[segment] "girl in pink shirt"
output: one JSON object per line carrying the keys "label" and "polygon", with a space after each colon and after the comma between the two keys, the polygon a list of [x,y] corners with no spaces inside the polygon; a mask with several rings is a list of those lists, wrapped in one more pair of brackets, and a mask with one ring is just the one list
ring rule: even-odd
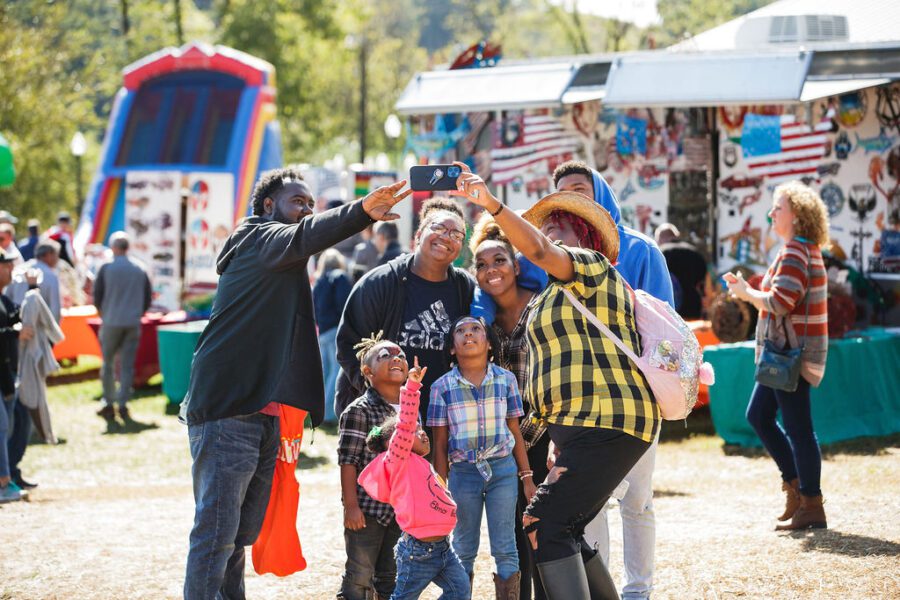
{"label": "girl in pink shirt", "polygon": [[391,504],[395,511],[397,523],[404,532],[396,545],[397,579],[392,600],[415,600],[432,581],[444,591],[440,600],[467,600],[470,594],[469,578],[449,542],[449,536],[456,524],[456,506],[445,484],[424,457],[430,450],[429,438],[418,425],[420,387],[426,368],[419,368],[417,357],[405,384],[401,390],[399,418],[392,417],[380,426],[372,429],[367,438],[368,449],[381,453],[365,467],[357,480],[373,499]]}

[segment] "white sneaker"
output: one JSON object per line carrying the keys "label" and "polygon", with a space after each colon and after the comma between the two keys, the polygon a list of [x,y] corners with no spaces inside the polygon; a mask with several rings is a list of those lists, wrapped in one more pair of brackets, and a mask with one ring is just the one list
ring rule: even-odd
{"label": "white sneaker", "polygon": [[20,489],[14,482],[10,481],[5,487],[0,487],[0,504],[24,500],[27,496],[27,492]]}

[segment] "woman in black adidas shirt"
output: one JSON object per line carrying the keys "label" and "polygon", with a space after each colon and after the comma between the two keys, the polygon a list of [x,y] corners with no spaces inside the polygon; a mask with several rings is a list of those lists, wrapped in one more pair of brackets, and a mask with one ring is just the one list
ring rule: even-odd
{"label": "woman in black adidas shirt", "polygon": [[425,203],[420,213],[420,223],[414,238],[415,252],[403,255],[367,273],[354,287],[346,304],[337,335],[337,357],[342,369],[338,378],[334,414],[339,415],[347,405],[364,392],[365,388],[354,346],[364,337],[383,331],[383,337],[398,344],[409,358],[418,357],[420,366],[428,367],[421,392],[420,414],[424,423],[427,412],[430,385],[449,369],[443,350],[444,340],[452,322],[461,316],[469,313],[475,282],[467,272],[454,266],[465,240],[466,225],[458,203],[450,200],[433,199]]}

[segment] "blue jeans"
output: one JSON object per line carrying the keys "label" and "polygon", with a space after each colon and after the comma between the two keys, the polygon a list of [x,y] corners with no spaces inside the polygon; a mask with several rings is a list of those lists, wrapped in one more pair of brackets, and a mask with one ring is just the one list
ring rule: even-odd
{"label": "blue jeans", "polygon": [[325,395],[325,411],[324,422],[328,423],[332,423],[336,422],[336,418],[334,405],[336,380],[340,370],[340,366],[337,361],[336,352],[336,344],[337,326],[324,332],[320,332],[318,338],[321,359],[323,367],[323,372]]}
{"label": "blue jeans", "polygon": [[27,408],[18,401],[17,396],[4,397],[5,406],[7,413],[9,430],[6,439],[8,458],[9,475],[15,479],[21,477],[21,472],[18,466],[24,456],[31,434],[32,421]]}
{"label": "blue jeans", "polygon": [[[800,492],[807,497],[820,496],[821,458],[819,445],[813,427],[810,402],[810,384],[801,377],[797,389],[793,393],[777,390],[759,384],[755,385],[746,414],[747,419],[778,466],[784,482],[799,478]],[[777,422],[776,417],[780,409],[784,426]]]}
{"label": "blue jeans", "polygon": [[245,546],[253,544],[259,533],[267,510],[279,442],[279,423],[276,417],[256,413],[251,415],[220,419],[189,426],[188,431],[193,465],[192,470],[195,505],[195,521],[191,532],[184,590],[185,600],[244,599]]}
{"label": "blue jeans", "polygon": [[518,555],[515,536],[515,515],[518,492],[517,467],[513,455],[489,460],[493,476],[486,482],[474,463],[460,462],[451,464],[449,476],[449,489],[454,500],[457,504],[457,524],[453,532],[452,545],[467,574],[471,575],[479,547],[482,513],[486,511],[491,554],[495,561],[497,574],[503,579],[507,579],[519,570]]}
{"label": "blue jeans", "polygon": [[435,542],[423,542],[408,534],[404,533],[397,544],[395,553],[397,566],[397,583],[391,600],[416,600],[432,580],[443,592],[439,600],[468,600],[471,592],[468,576],[457,556],[446,539]]}

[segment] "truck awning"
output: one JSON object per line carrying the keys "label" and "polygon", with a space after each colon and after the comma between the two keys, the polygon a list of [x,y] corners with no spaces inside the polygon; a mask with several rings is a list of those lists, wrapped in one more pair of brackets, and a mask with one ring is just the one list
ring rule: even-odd
{"label": "truck awning", "polygon": [[673,53],[659,53],[622,56],[613,61],[606,87],[605,104],[615,106],[663,106],[667,107],[688,106],[713,106],[735,104],[794,102],[800,97],[812,54],[804,51],[772,53],[736,54],[707,53],[697,54]]}
{"label": "truck awning", "polygon": [[579,65],[573,62],[559,62],[471,69],[434,71],[419,73],[408,84],[396,105],[396,110],[402,114],[458,113],[499,110],[517,110],[561,105],[563,95],[577,73]]}
{"label": "truck awning", "polygon": [[876,79],[856,79],[834,80],[807,80],[804,84],[799,100],[805,102],[842,94],[866,88],[886,84],[892,80],[888,78],[880,78]]}

